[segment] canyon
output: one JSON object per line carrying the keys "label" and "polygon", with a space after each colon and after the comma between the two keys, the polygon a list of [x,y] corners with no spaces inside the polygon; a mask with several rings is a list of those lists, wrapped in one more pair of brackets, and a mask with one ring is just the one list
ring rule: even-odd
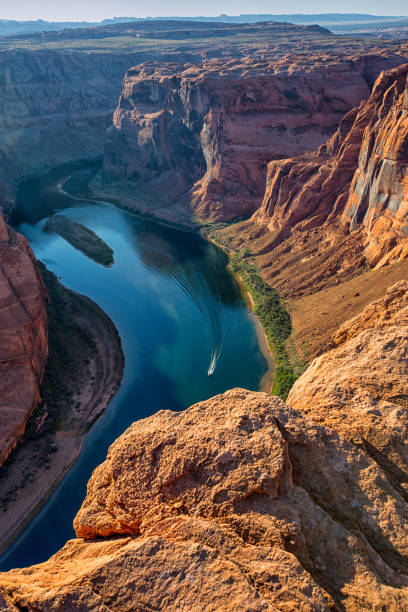
{"label": "canyon", "polygon": [[239,238],[251,235],[251,248],[260,267],[265,270],[268,279],[285,295],[293,289],[288,281],[278,277],[283,265],[282,254],[290,250],[290,262],[285,262],[285,273],[287,280],[295,267],[298,284],[297,293],[315,290],[324,283],[330,284],[355,272],[359,260],[373,268],[400,261],[406,257],[406,227],[404,222],[407,211],[405,169],[406,165],[407,87],[408,68],[407,64],[383,73],[376,82],[370,98],[345,116],[333,137],[315,152],[299,157],[276,161],[269,163],[265,196],[262,204],[251,219],[231,229],[231,235],[236,231]]}
{"label": "canyon", "polygon": [[[229,221],[251,214],[258,208],[264,194],[267,163],[272,159],[286,158],[318,147],[336,130],[343,116],[368,96],[373,83],[381,70],[394,67],[406,61],[403,47],[398,53],[386,51],[356,55],[355,50],[346,46],[341,55],[329,49],[323,54],[308,56],[300,52],[279,57],[272,55],[219,62],[215,59],[185,68],[171,64],[147,63],[129,70],[126,75],[122,92],[105,145],[104,163],[105,179],[101,185],[100,193],[109,190],[109,177],[114,177],[113,188],[119,197],[122,189],[127,204],[171,220],[190,222]],[[156,204],[152,204],[152,195],[156,195]]]}
{"label": "canyon", "polygon": [[[249,249],[252,260],[264,278],[287,299],[288,307],[299,329],[299,341],[307,345],[302,347],[307,360],[319,353],[329,341],[331,335],[347,316],[356,315],[369,301],[382,295],[391,279],[407,278],[406,210],[406,158],[407,86],[408,68],[406,64],[384,73],[377,79],[370,98],[344,116],[336,133],[315,152],[308,152],[301,156],[269,162],[265,194],[262,203],[252,217],[218,232],[221,241],[230,248],[240,250]],[[319,331],[310,330],[318,311]]]}
{"label": "canyon", "polygon": [[123,75],[130,64],[138,61],[138,54],[114,53],[74,53],[52,50],[37,50],[33,52],[22,49],[6,49],[0,51],[0,191],[1,207],[7,216],[11,212],[18,183],[29,176],[41,173],[58,164],[81,159],[91,159],[99,156],[103,148],[104,134],[115,106]]}
{"label": "canyon", "polygon": [[407,389],[406,385],[408,282],[402,281],[389,288],[385,297],[366,308],[358,317],[345,323],[334,337],[336,347],[315,360],[295,385],[286,403],[263,393],[234,389],[178,413],[167,410],[133,424],[110,448],[106,459],[94,472],[88,484],[87,495],[74,522],[77,536],[45,564],[0,575],[0,600],[4,609],[75,610],[193,609],[198,610],[403,610],[408,604],[406,520],[407,516],[406,409]]}
{"label": "canyon", "polygon": [[[11,216],[18,182],[63,162],[103,158],[103,169],[89,174],[86,186],[98,218],[115,219],[107,201],[157,219],[201,231],[257,270],[282,298],[293,322],[288,355],[308,365],[284,401],[263,393],[235,388],[183,410],[170,393],[166,409],[135,422],[115,441],[89,480],[86,497],[74,521],[76,536],[45,563],[0,574],[0,610],[192,610],[401,610],[408,607],[407,522],[408,468],[405,445],[407,434],[408,258],[407,225],[408,44],[336,37],[319,26],[196,24],[187,42],[185,24],[170,22],[153,25],[142,22],[0,39],[1,90],[0,107],[0,196],[5,217]],[[26,239],[0,219],[1,288],[0,344],[3,353],[0,383],[5,401],[0,410],[2,445],[1,466],[16,446],[37,403],[47,357],[47,294],[35,259]],[[92,360],[83,368],[89,383],[82,399],[94,398],[91,412],[64,406],[78,429],[61,452],[77,457],[86,428],[100,415],[119,386],[123,365],[119,336],[105,314],[76,293],[67,298],[80,325],[96,317],[90,351],[103,329],[109,355],[98,373]],[[140,220],[137,261],[178,280],[185,253],[173,257],[162,236],[151,235]],[[155,268],[149,260],[151,250],[163,257]],[[97,244],[115,252],[93,232]],[[100,380],[107,381],[108,392],[101,395]],[[73,227],[91,230],[64,216]],[[58,294],[58,281],[47,279]],[[92,214],[85,206],[78,214]],[[72,435],[63,428],[60,438]]]}
{"label": "canyon", "polygon": [[312,43],[315,38],[325,40],[332,35],[323,29],[304,26],[265,24],[254,27],[238,25],[195,24],[198,39],[189,41],[191,26],[172,22],[141,24],[116,24],[90,28],[66,29],[59,32],[45,32],[0,38],[0,192],[1,208],[8,215],[11,211],[18,182],[60,164],[102,156],[105,130],[109,126],[120,94],[123,78],[126,70],[144,61],[168,61],[174,57],[180,62],[201,61],[202,57],[232,57],[242,55],[244,46],[248,52],[256,51],[271,39],[277,48],[282,37],[287,35],[293,47],[306,33]]}
{"label": "canyon", "polygon": [[[186,23],[169,21],[104,25],[96,27],[0,38],[0,205],[7,217],[11,212],[18,181],[64,163],[103,157],[105,132],[109,126],[120,95],[125,72],[131,70],[126,80],[136,79],[138,71],[132,68],[146,62],[170,65],[176,79],[195,88],[194,77],[203,82],[203,104],[214,86],[214,108],[207,102],[207,120],[203,122],[205,108],[192,98],[195,116],[189,115],[188,107],[175,109],[174,119],[168,124],[175,134],[168,136],[164,125],[162,137],[174,153],[178,138],[196,151],[193,157],[202,173],[196,196],[198,212],[209,213],[207,201],[216,207],[221,194],[228,200],[228,193],[220,187],[220,181],[228,179],[231,190],[237,191],[237,178],[249,178],[247,192],[252,208],[255,198],[259,197],[267,163],[274,155],[285,156],[302,153],[307,146],[307,134],[312,147],[318,146],[335,130],[342,115],[368,95],[373,82],[381,70],[400,64],[408,57],[407,43],[361,40],[335,36],[320,26],[268,22],[255,24]],[[240,98],[235,117],[248,115],[248,137],[241,143],[231,124],[232,114],[225,124],[225,142],[212,137],[212,132],[220,133],[223,113],[235,104],[235,94]],[[119,169],[119,161],[115,164],[110,138],[115,134],[115,127],[107,141],[106,169],[122,177],[126,163],[124,147],[118,146],[117,156],[124,155],[123,168]],[[224,175],[217,161],[225,146],[243,167],[239,170],[231,164],[231,179]],[[118,124],[128,133],[126,111],[119,106],[116,115]],[[242,79],[250,70],[261,77],[252,81],[247,93]],[[162,130],[158,118],[149,117],[144,130]],[[278,73],[273,81],[274,97],[269,104],[266,89],[272,74]],[[287,113],[274,117],[273,104],[282,104]],[[167,153],[163,150],[156,161],[163,170]],[[257,125],[254,110],[264,114],[264,121]],[[205,155],[201,152],[198,131],[202,130]],[[178,188],[173,190],[175,198],[182,188],[182,180],[177,176]],[[126,84],[122,97],[124,107],[130,84]],[[321,70],[309,72],[309,67],[316,61]],[[169,74],[166,85],[163,75],[162,97],[171,79]],[[250,153],[253,138],[259,139],[259,145]],[[224,74],[217,59],[230,66]],[[185,180],[196,179],[195,171],[186,174]],[[288,146],[281,149],[275,143],[288,140]],[[228,94],[229,80],[221,82],[235,71]],[[281,72],[289,74],[289,82],[278,77]],[[173,103],[183,106],[177,93]],[[155,113],[163,110],[156,99]],[[255,161],[244,164],[253,152]],[[283,121],[288,121],[288,130],[283,132]],[[273,140],[268,149],[266,133]],[[127,173],[135,173],[131,161]],[[302,109],[310,118],[301,118]],[[147,136],[144,157],[148,156]],[[234,215],[229,201],[229,217]],[[206,156],[209,170],[205,174]],[[298,91],[295,81],[300,78]],[[169,113],[173,111],[169,100]]]}

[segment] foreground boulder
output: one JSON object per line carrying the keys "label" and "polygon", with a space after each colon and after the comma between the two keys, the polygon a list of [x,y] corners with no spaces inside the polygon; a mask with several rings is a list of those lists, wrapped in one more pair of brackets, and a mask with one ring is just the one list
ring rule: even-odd
{"label": "foreground boulder", "polygon": [[379,465],[361,448],[267,394],[236,389],[196,405],[183,413],[164,411],[132,425],[110,448],[106,461],[96,469],[88,485],[87,496],[74,522],[79,539],[69,541],[66,546],[46,563],[23,570],[14,570],[0,576],[0,601],[4,610],[305,610],[400,610],[408,608],[408,538],[406,532],[408,506]]}
{"label": "foreground boulder", "polygon": [[408,281],[401,281],[389,289],[386,295],[342,326],[334,336],[332,350],[315,360],[295,385],[286,403],[267,394],[235,389],[195,405],[180,414],[166,410],[133,424],[110,448],[106,460],[94,472],[88,484],[87,496],[73,524],[78,538],[70,541],[46,563],[0,575],[0,610],[159,610],[236,611],[287,610],[317,611],[342,610],[398,611],[408,609],[408,456],[406,451],[408,387],[406,374],[408,351]]}

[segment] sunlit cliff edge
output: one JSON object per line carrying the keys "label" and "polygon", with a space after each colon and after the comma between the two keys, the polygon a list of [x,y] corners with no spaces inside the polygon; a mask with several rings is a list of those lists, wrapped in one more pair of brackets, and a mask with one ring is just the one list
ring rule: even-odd
{"label": "sunlit cliff edge", "polygon": [[405,443],[407,432],[406,404],[407,400],[406,368],[408,332],[408,283],[400,282],[356,319],[346,322],[335,336],[337,347],[316,360],[294,386],[286,404],[265,394],[235,389],[179,413],[164,411],[134,424],[111,446],[106,461],[96,469],[88,485],[87,496],[74,522],[77,536],[45,564],[22,570],[14,570],[0,576],[0,600],[4,610],[186,609],[203,610],[402,610],[408,606],[408,541],[406,536],[408,471]]}

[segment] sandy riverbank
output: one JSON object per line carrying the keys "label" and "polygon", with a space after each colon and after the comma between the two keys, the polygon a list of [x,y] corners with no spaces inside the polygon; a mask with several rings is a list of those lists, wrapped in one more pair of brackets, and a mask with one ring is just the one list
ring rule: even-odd
{"label": "sandy riverbank", "polygon": [[[50,315],[50,338],[53,338],[54,347],[50,346],[50,355],[42,391],[44,403],[37,408],[29,422],[26,434],[17,448],[0,471],[0,553],[4,551],[32,519],[49,498],[58,484],[76,460],[88,431],[97,418],[103,413],[119,387],[122,378],[124,362],[120,339],[116,329],[109,317],[90,299],[62,287],[53,275],[46,271],[44,275],[52,307],[53,298],[58,301],[58,310],[68,314],[69,326],[53,319],[59,314],[55,309]],[[64,334],[70,336],[70,342],[64,342]],[[62,357],[58,346],[64,346]]]}
{"label": "sandy riverbank", "polygon": [[[240,284],[242,292],[251,311],[251,315],[254,321],[259,344],[262,353],[267,361],[268,367],[267,371],[262,379],[260,388],[259,390],[267,393],[271,393],[274,379],[275,369],[275,363],[266,334],[260,321],[254,311],[254,301],[251,294],[247,289],[240,275],[232,271],[231,272]],[[219,248],[224,251],[230,261],[231,253],[227,248],[220,244],[210,237],[206,235],[205,239],[212,243]]]}

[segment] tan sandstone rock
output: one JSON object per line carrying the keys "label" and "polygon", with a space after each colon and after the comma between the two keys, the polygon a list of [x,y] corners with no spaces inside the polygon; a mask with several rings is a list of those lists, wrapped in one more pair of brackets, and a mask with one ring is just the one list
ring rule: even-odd
{"label": "tan sandstone rock", "polygon": [[265,394],[234,389],[180,413],[164,411],[134,424],[111,446],[106,461],[96,469],[88,485],[87,497],[75,520],[77,535],[84,538],[71,541],[45,564],[0,575],[0,592],[4,609],[53,610],[305,610],[400,610],[408,607],[408,586],[407,571],[408,539],[406,535],[407,505],[378,464],[363,450],[275,398]]}
{"label": "tan sandstone rock", "polygon": [[401,281],[389,289],[384,297],[365,308],[361,314],[343,324],[333,337],[337,347],[314,360],[308,369],[295,384],[288,398],[288,403],[296,409],[312,416],[314,420],[334,429],[366,450],[382,467],[402,496],[408,501],[408,453],[406,442],[408,435],[408,398],[407,375],[408,353],[408,281]]}

